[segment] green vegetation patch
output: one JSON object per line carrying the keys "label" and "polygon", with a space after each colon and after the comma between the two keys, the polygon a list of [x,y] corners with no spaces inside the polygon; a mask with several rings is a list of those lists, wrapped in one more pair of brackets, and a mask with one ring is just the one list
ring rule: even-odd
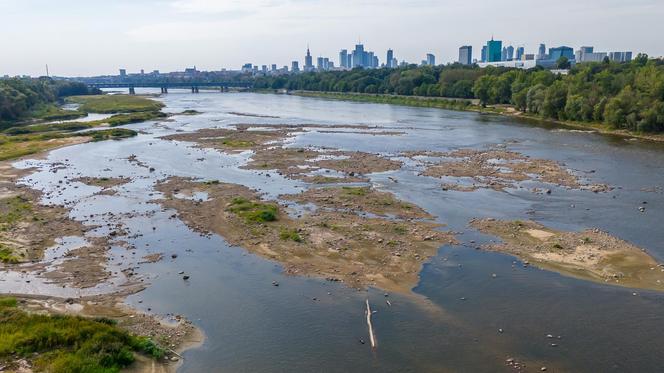
{"label": "green vegetation patch", "polygon": [[249,223],[259,223],[277,221],[278,209],[276,205],[267,203],[253,202],[243,197],[237,197],[232,200],[229,210],[237,215],[242,217]]}
{"label": "green vegetation patch", "polygon": [[57,373],[82,372],[97,372],[110,373],[117,372],[133,363],[135,352],[145,354],[154,358],[162,358],[165,352],[148,338],[133,336],[117,327],[112,319],[89,319],[75,316],[34,314],[23,311],[16,307],[16,300],[12,298],[0,298],[0,359],[14,360],[18,357],[32,360],[36,370]]}
{"label": "green vegetation patch", "polygon": [[369,191],[369,188],[365,187],[343,187],[342,189],[345,195],[354,196],[366,196]]}
{"label": "green vegetation patch", "polygon": [[186,110],[184,110],[184,111],[179,114],[181,115],[195,115],[202,114],[202,113],[196,110],[190,109]]}
{"label": "green vegetation patch", "polygon": [[34,118],[49,121],[74,119],[86,116],[87,113],[76,110],[65,110],[59,107],[55,104],[43,104],[38,106],[32,111],[31,116]]}
{"label": "green vegetation patch", "polygon": [[82,134],[83,135],[90,135],[94,141],[115,140],[137,136],[138,132],[132,130],[123,128],[113,128],[115,129],[100,130]]}
{"label": "green vegetation patch", "polygon": [[21,258],[15,255],[12,249],[9,248],[3,245],[0,245],[0,262],[10,264],[15,264],[20,262]]}
{"label": "green vegetation patch", "polygon": [[297,230],[293,229],[282,228],[279,233],[279,235],[280,239],[286,241],[290,240],[298,243],[303,242],[303,238],[300,235]]}
{"label": "green vegetation patch", "polygon": [[81,104],[79,110],[86,112],[99,113],[126,113],[152,111],[160,111],[164,106],[162,103],[145,97],[130,95],[92,95],[88,96],[75,96],[66,98],[68,102]]}
{"label": "green vegetation patch", "polygon": [[227,147],[234,148],[249,148],[255,145],[255,143],[250,141],[243,140],[225,139],[223,141],[222,139],[222,144]]}
{"label": "green vegetation patch", "polygon": [[14,226],[19,222],[26,219],[33,211],[31,202],[23,197],[19,196],[0,199],[0,231],[6,231]]}

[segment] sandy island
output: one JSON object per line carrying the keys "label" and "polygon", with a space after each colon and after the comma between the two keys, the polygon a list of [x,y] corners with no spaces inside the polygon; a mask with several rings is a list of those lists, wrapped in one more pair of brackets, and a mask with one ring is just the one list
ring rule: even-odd
{"label": "sandy island", "polygon": [[629,243],[619,239],[597,229],[590,229],[580,232],[564,232],[551,229],[532,221],[503,221],[492,219],[475,219],[469,224],[482,232],[499,237],[503,242],[483,246],[488,250],[501,252],[516,256],[523,260],[526,265],[530,264],[568,276],[596,282],[626,287],[664,291],[664,264],[660,264],[643,250]]}

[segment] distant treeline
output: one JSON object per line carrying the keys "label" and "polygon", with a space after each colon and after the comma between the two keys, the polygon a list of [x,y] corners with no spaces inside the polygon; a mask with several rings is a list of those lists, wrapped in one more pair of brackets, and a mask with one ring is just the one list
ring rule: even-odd
{"label": "distant treeline", "polygon": [[0,122],[9,122],[30,117],[31,112],[46,105],[56,103],[60,98],[75,95],[84,95],[92,93],[85,84],[73,82],[59,81],[48,78],[40,78],[36,79],[28,78],[13,78],[11,79],[0,79]]}
{"label": "distant treeline", "polygon": [[512,105],[520,111],[544,118],[565,121],[606,123],[615,128],[646,132],[664,132],[664,59],[649,59],[647,55],[640,55],[628,63],[618,63],[610,62],[578,64],[570,70],[568,75],[557,74],[541,68],[536,68],[528,70],[490,67],[482,69],[476,66],[464,66],[457,64],[434,67],[411,66],[397,69],[385,69],[337,71],[257,78],[254,87],[258,89],[279,89],[334,92],[375,93],[401,95],[479,99],[482,106],[500,104]]}

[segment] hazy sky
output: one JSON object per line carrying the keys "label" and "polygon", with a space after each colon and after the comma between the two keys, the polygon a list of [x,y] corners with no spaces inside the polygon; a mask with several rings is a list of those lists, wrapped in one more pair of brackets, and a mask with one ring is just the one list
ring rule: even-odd
{"label": "hazy sky", "polygon": [[53,75],[80,75],[117,74],[117,68],[171,71],[194,65],[203,70],[237,69],[244,63],[289,65],[293,59],[301,62],[308,42],[314,56],[329,56],[337,64],[339,49],[352,49],[358,38],[384,62],[386,49],[392,48],[400,61],[420,62],[429,51],[436,55],[438,63],[451,61],[457,58],[459,45],[469,44],[474,47],[474,57],[478,57],[482,44],[493,35],[506,43],[524,47],[533,54],[541,41],[550,46],[568,45],[577,48],[582,45],[594,45],[598,51],[631,50],[655,56],[664,55],[664,0],[559,0],[555,1],[509,0],[490,1],[484,0],[371,0],[365,1],[333,0],[0,0],[0,75],[9,74],[43,75],[47,62]]}

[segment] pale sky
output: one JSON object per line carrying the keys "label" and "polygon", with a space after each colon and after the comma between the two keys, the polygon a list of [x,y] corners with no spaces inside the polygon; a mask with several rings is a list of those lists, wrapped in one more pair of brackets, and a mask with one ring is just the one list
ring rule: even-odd
{"label": "pale sky", "polygon": [[243,63],[289,65],[292,60],[302,61],[308,43],[314,56],[329,56],[337,65],[339,49],[351,50],[360,37],[366,50],[375,51],[383,64],[387,48],[393,48],[398,61],[420,62],[428,52],[435,54],[438,64],[457,60],[459,46],[468,44],[473,46],[474,57],[478,59],[481,46],[493,35],[507,44],[526,47],[526,53],[535,53],[540,41],[552,46],[568,45],[576,49],[583,45],[595,46],[597,51],[622,51],[645,52],[652,56],[664,56],[664,0],[568,0],[546,1],[522,0],[372,0],[364,1],[342,0],[0,0],[0,75],[43,75],[47,63],[53,76],[82,76],[118,73],[118,68],[125,68],[130,72],[159,70],[163,72],[183,69],[195,65],[202,70],[239,69]]}

